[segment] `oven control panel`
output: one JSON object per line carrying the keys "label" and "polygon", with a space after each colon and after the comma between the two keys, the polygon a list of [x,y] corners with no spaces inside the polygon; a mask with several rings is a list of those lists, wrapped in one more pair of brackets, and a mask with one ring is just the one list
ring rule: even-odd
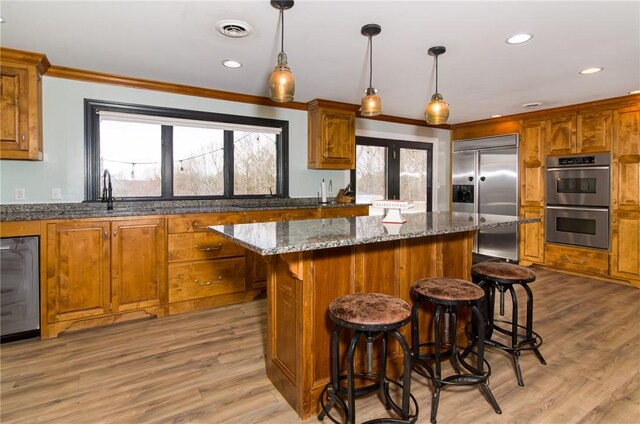
{"label": "oven control panel", "polygon": [[546,163],[547,168],[581,167],[609,166],[611,161],[610,153],[598,153],[591,155],[582,155],[560,156],[547,156]]}
{"label": "oven control panel", "polygon": [[595,156],[579,156],[577,157],[561,157],[558,161],[558,165],[562,166],[575,165],[584,165],[595,164]]}

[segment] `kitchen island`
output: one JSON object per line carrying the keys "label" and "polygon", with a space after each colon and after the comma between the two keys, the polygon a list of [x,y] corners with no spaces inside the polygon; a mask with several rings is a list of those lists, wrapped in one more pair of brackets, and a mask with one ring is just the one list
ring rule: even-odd
{"label": "kitchen island", "polygon": [[[411,303],[410,286],[416,279],[429,276],[444,276],[454,278],[470,279],[473,239],[477,230],[538,221],[519,217],[451,212],[431,212],[405,215],[406,224],[381,224],[383,216],[370,216],[347,218],[211,226],[210,229],[264,256],[268,263],[267,280],[268,313],[266,359],[267,376],[303,419],[317,412],[319,394],[329,379],[329,342],[333,324],[328,316],[328,305],[335,298],[349,293],[375,292],[393,295]],[[401,355],[393,343],[390,347],[389,364],[392,375]],[[404,328],[404,334],[408,339],[408,328]]]}

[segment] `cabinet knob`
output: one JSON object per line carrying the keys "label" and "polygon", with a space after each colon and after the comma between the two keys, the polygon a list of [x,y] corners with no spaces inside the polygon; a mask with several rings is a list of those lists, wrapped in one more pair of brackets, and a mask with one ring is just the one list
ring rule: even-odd
{"label": "cabinet knob", "polygon": [[109,236],[108,231],[105,230],[103,234],[104,238],[107,239],[108,239]]}
{"label": "cabinet knob", "polygon": [[23,142],[24,141],[26,140],[26,137],[24,133],[22,133],[22,138],[21,136]]}
{"label": "cabinet knob", "polygon": [[117,230],[113,230],[113,237],[116,237],[117,235]]}

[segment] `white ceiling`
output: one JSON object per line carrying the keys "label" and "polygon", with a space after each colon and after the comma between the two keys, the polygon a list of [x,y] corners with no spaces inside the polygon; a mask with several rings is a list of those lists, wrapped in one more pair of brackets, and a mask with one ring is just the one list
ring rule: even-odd
{"label": "white ceiling", "polygon": [[[424,107],[434,90],[434,59],[426,53],[430,46],[443,45],[448,51],[439,58],[439,90],[451,107],[450,124],[488,118],[492,114],[524,113],[523,103],[538,101],[546,108],[626,95],[629,91],[640,89],[640,1],[498,1],[343,1],[297,0],[293,8],[285,12],[285,51],[296,80],[295,101],[305,102],[319,98],[358,104],[368,84],[368,61],[367,38],[360,34],[361,25],[374,22],[382,26],[381,34],[373,38],[374,67],[373,84],[381,93],[384,114],[422,120]],[[279,15],[268,1],[29,1],[1,0],[0,15],[7,21],[0,25],[1,46],[43,53],[55,65],[267,97],[267,82],[279,51]],[[244,39],[226,38],[215,30],[215,24],[222,19],[237,19],[249,23],[255,31]],[[533,33],[535,38],[523,45],[507,45],[504,39],[519,32]],[[221,60],[231,58],[244,63],[241,69],[222,68]],[[578,75],[578,70],[595,66],[605,67],[603,72],[587,76]]]}

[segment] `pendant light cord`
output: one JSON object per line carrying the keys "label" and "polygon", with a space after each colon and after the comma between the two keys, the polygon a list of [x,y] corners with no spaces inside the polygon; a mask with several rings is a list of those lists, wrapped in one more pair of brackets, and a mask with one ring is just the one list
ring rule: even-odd
{"label": "pendant light cord", "polygon": [[436,87],[435,93],[438,93],[438,56],[440,55],[436,55],[435,58],[436,77]]}
{"label": "pendant light cord", "polygon": [[281,53],[284,52],[284,12],[282,8],[280,10],[281,30]]}
{"label": "pendant light cord", "polygon": [[369,42],[370,60],[370,81],[369,86],[371,89],[372,85],[372,38],[370,34],[369,37]]}

